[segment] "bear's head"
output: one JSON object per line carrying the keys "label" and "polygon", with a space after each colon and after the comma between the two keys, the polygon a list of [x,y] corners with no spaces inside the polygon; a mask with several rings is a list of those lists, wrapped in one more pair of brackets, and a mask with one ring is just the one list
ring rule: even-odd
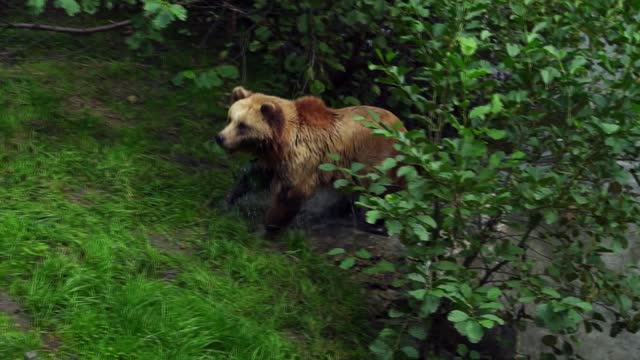
{"label": "bear's head", "polygon": [[258,93],[254,93],[241,87],[235,87],[232,92],[232,104],[228,112],[228,124],[216,137],[216,141],[220,146],[229,151],[243,151],[258,154],[277,144],[277,139],[281,133],[284,122],[283,108],[278,104],[278,98]]}

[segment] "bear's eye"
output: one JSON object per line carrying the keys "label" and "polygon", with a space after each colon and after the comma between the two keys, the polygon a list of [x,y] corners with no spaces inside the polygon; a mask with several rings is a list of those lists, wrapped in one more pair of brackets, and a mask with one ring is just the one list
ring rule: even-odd
{"label": "bear's eye", "polygon": [[246,123],[242,122],[240,122],[239,124],[238,122],[237,128],[239,131],[243,131],[248,129],[248,127]]}

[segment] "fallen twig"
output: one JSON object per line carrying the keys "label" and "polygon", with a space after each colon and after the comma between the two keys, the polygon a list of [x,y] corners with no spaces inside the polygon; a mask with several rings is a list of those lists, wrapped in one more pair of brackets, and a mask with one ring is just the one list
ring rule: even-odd
{"label": "fallen twig", "polygon": [[45,31],[54,32],[69,33],[81,35],[86,35],[95,33],[108,31],[130,25],[131,24],[131,20],[123,20],[125,21],[116,22],[111,24],[87,28],[80,28],[60,26],[26,23],[6,23],[2,25],[2,27],[9,28],[16,28]]}

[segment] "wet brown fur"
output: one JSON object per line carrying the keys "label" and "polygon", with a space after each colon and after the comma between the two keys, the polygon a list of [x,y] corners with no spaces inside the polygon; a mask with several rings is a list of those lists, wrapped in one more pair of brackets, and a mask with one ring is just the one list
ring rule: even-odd
{"label": "wet brown fur", "polygon": [[337,114],[326,106],[324,102],[320,99],[315,97],[308,96],[295,100],[295,107],[298,115],[298,119],[301,124],[319,128],[327,128],[333,126],[333,124],[337,119]]}
{"label": "wet brown fur", "polygon": [[387,158],[395,156],[397,152],[392,148],[395,140],[375,135],[352,117],[361,116],[371,120],[370,111],[378,114],[380,121],[390,127],[400,120],[392,113],[384,109],[368,106],[358,106],[335,109],[327,107],[321,99],[314,97],[305,97],[295,100],[288,100],[273,96],[257,93],[239,87],[234,89],[232,99],[233,103],[229,111],[230,123],[221,133],[229,142],[242,139],[233,139],[235,126],[242,121],[255,127],[252,134],[263,145],[252,151],[258,158],[262,166],[273,171],[272,191],[273,195],[272,203],[266,217],[266,225],[275,229],[284,227],[291,221],[302,205],[315,191],[319,186],[330,185],[343,175],[339,172],[325,172],[318,169],[322,163],[331,162],[327,155],[333,153],[339,154],[340,159],[335,165],[348,168],[352,162],[359,162],[369,166],[378,165]]}

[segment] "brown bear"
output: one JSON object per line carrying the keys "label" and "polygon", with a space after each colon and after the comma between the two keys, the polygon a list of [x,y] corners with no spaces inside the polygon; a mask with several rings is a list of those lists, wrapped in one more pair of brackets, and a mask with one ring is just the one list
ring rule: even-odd
{"label": "brown bear", "polygon": [[[249,152],[257,157],[256,166],[239,181],[226,200],[231,204],[246,192],[248,181],[260,171],[271,177],[272,202],[266,214],[265,224],[267,236],[274,236],[291,222],[306,200],[310,198],[318,187],[329,185],[342,176],[340,171],[327,172],[319,169],[320,164],[332,162],[341,167],[349,167],[352,162],[359,162],[369,166],[379,165],[387,158],[396,156],[393,139],[375,135],[359,121],[353,119],[358,116],[373,120],[370,112],[377,113],[380,122],[388,126],[400,126],[400,131],[406,131],[396,116],[387,110],[370,106],[356,106],[337,109],[328,108],[320,98],[308,96],[293,100],[289,100],[246,90],[242,87],[235,87],[232,93],[232,104],[228,112],[228,124],[216,137],[216,142],[229,152],[240,151]],[[340,155],[340,160],[336,162],[327,157],[332,153]]]}

